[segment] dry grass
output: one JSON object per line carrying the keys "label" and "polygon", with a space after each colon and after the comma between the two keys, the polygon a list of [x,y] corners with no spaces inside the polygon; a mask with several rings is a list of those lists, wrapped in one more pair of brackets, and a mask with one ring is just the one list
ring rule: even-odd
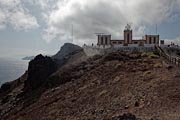
{"label": "dry grass", "polygon": [[145,52],[141,54],[142,57],[146,57],[155,59],[159,58],[159,56],[154,54],[153,52]]}

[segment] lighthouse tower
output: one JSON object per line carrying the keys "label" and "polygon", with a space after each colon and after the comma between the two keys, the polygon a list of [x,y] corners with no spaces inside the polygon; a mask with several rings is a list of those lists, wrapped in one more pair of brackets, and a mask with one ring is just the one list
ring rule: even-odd
{"label": "lighthouse tower", "polygon": [[128,23],[126,27],[125,26],[124,35],[124,45],[127,46],[128,44],[132,44],[132,30],[130,25]]}

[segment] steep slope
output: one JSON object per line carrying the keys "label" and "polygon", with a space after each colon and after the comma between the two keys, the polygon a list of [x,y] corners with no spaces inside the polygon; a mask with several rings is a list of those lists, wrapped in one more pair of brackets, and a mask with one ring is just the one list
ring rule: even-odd
{"label": "steep slope", "polygon": [[62,59],[68,55],[77,53],[78,52],[84,50],[82,48],[77,45],[75,45],[70,43],[66,43],[60,48],[62,49],[58,52],[56,52],[58,53],[51,58],[58,59]]}
{"label": "steep slope", "polygon": [[[8,104],[6,103],[0,105],[0,115],[2,119],[15,120],[61,120],[95,120],[93,119],[102,120],[136,120],[136,118],[140,118],[143,120],[178,120],[180,117],[180,106],[179,102],[180,98],[180,68],[173,66],[167,66],[168,63],[161,58],[154,59],[145,55],[124,53],[120,52],[116,52],[103,56],[96,56],[78,64],[66,65],[50,76],[49,80],[46,82],[45,86],[49,88],[48,90],[39,96],[38,100],[27,106],[26,105],[26,101],[22,101],[15,104],[15,107],[7,112],[6,109]],[[123,113],[132,113],[133,115]]]}
{"label": "steep slope", "polygon": [[[46,56],[39,55],[29,62],[29,66],[28,69],[24,75],[23,75],[18,79],[11,82],[5,83],[1,86],[0,91],[0,103],[1,101],[0,108],[0,119],[2,115],[2,114],[7,113],[12,110],[13,111],[14,109],[18,109],[18,104],[20,107],[21,108],[24,106],[30,105],[33,102],[38,99],[41,94],[48,88],[45,86],[48,79],[51,75],[59,69],[67,64],[70,65],[76,64],[83,61],[87,59],[87,57],[82,48],[76,45],[70,44],[65,44],[56,55],[51,58]],[[22,104],[19,105],[22,102],[26,103],[22,107]]]}
{"label": "steep slope", "polygon": [[61,67],[66,64],[70,63],[71,64],[76,64],[77,62],[81,62],[86,59],[87,59],[87,57],[83,49],[84,48],[82,48],[79,46],[69,43],[65,43],[61,48],[59,52],[57,52],[57,54],[53,56],[52,55],[52,59],[53,59],[57,62],[59,67]]}

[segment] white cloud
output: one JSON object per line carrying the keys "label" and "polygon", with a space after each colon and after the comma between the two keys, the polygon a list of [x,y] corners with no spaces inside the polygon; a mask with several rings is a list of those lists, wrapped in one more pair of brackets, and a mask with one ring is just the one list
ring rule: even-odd
{"label": "white cloud", "polygon": [[21,0],[0,0],[0,4],[3,6],[10,8],[11,8],[15,7],[21,3]]}
{"label": "white cloud", "polygon": [[122,37],[124,26],[128,23],[133,23],[132,27],[133,27],[135,38],[143,35],[149,26],[155,26],[155,24],[160,24],[165,21],[172,22],[180,16],[180,0],[89,0],[28,0],[0,0],[0,29],[4,29],[8,25],[12,26],[15,30],[25,30],[37,28],[39,25],[35,16],[31,13],[31,9],[26,8],[26,3],[40,8],[42,17],[42,20],[47,24],[42,26],[42,36],[48,43],[55,39],[61,40],[63,42],[70,42],[72,39],[72,23],[74,28],[74,42],[78,44],[97,42],[94,33],[98,32],[111,33],[115,39]]}
{"label": "white cloud", "polygon": [[12,26],[13,24],[14,29],[20,30],[24,29],[26,30],[35,28],[39,26],[37,23],[36,18],[33,16],[27,13],[26,14],[23,10],[21,11],[15,11],[11,13],[8,13],[12,16],[10,17],[9,18],[9,22]]}
{"label": "white cloud", "polygon": [[5,24],[6,21],[5,20],[6,16],[1,10],[0,8],[0,30],[5,28],[6,27]]}
{"label": "white cloud", "polygon": [[49,12],[47,10],[48,10],[52,9],[56,6],[57,2],[64,1],[62,0],[23,0],[24,3],[26,3],[40,7],[42,10],[46,10],[45,12]]}
{"label": "white cloud", "polygon": [[30,14],[28,9],[24,7],[22,0],[0,0],[0,29],[4,29],[8,25],[12,26],[14,29],[19,30],[27,30],[37,28],[39,26],[37,21],[35,17],[34,16]]}
{"label": "white cloud", "polygon": [[133,33],[137,36],[139,36],[143,34],[145,30],[148,26],[162,23],[162,22],[173,18],[175,10],[174,8],[179,8],[180,4],[179,0],[134,0],[95,0],[63,0],[65,1],[60,0],[55,3],[53,8],[46,14],[47,18],[46,20],[47,26],[45,33],[43,37],[48,41],[55,39],[60,39],[60,40],[64,39],[69,40],[66,38],[71,38],[71,26],[73,23],[74,27],[75,43],[81,44],[85,42],[91,43],[96,41],[94,37],[95,37],[94,33],[99,32],[111,33],[116,38],[120,37],[120,34],[122,34],[122,31],[127,23],[131,22],[133,23],[133,27],[137,32]]}

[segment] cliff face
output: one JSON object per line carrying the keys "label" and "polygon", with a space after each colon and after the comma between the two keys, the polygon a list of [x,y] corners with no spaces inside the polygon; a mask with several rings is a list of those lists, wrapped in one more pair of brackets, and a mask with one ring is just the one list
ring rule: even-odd
{"label": "cliff face", "polygon": [[[76,45],[69,43],[65,43],[58,52],[58,53],[50,58],[51,57],[45,57],[41,55],[36,56],[36,58],[29,63],[28,72],[28,77],[26,81],[25,82],[25,91],[32,90],[33,90],[42,86],[47,83],[46,81],[51,79],[52,78],[51,75],[57,71],[63,69],[62,67],[66,65],[78,64],[84,60],[86,60],[86,56],[82,48]],[[53,80],[52,81],[53,83]]]}
{"label": "cliff face", "polygon": [[[23,90],[23,86],[14,89],[4,97],[0,98],[0,118],[3,120],[52,120],[56,119],[65,120],[63,119],[72,120],[105,120],[103,119],[112,120],[136,120],[140,119],[145,120],[176,120],[180,117],[179,112],[180,114],[179,96],[180,78],[179,74],[180,68],[173,66],[167,68],[168,63],[161,58],[139,53],[134,54],[130,53],[116,51],[102,56],[99,55],[70,64],[73,59],[77,60],[75,53],[68,62],[49,75],[40,87],[48,88],[41,95],[37,96],[35,100],[30,98],[31,103],[27,105],[27,98],[23,97],[23,99],[18,96]],[[47,64],[42,62],[38,62],[39,58],[34,62],[39,64],[37,68],[44,73],[43,68],[48,69],[50,64]],[[53,59],[49,60],[45,57],[39,56],[42,61],[51,61],[48,63],[52,63]],[[35,70],[36,72],[40,72]]]}
{"label": "cliff face", "polygon": [[24,89],[27,93],[27,91],[31,91],[35,90],[41,86],[43,85],[43,84],[49,76],[57,70],[57,64],[49,57],[45,57],[41,55],[36,56],[33,60],[29,62],[28,72],[28,76],[26,82],[25,80]]}

